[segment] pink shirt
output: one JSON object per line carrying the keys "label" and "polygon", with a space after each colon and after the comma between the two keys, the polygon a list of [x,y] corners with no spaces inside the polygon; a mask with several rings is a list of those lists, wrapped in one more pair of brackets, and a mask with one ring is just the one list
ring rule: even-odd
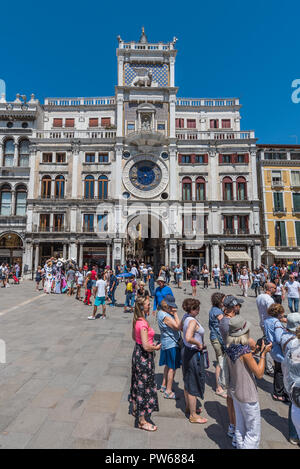
{"label": "pink shirt", "polygon": [[136,342],[141,345],[142,345],[141,334],[141,329],[144,328],[148,330],[148,340],[151,345],[153,345],[153,340],[155,333],[155,332],[150,326],[145,319],[138,319],[135,326],[135,336]]}

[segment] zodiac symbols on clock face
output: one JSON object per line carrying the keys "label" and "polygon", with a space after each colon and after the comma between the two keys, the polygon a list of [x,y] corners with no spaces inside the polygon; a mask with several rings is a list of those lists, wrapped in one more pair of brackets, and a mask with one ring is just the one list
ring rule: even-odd
{"label": "zodiac symbols on clock face", "polygon": [[141,190],[150,190],[156,187],[160,183],[161,179],[161,171],[159,167],[154,163],[145,161],[134,164],[132,167],[129,174],[130,180],[135,187]]}

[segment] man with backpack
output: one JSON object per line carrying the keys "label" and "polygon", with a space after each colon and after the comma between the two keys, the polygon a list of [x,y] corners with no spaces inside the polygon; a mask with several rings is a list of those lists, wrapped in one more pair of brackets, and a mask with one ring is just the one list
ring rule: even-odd
{"label": "man with backpack", "polygon": [[125,294],[126,296],[124,307],[124,312],[126,313],[128,308],[130,308],[130,312],[133,313],[133,309],[135,301],[136,286],[137,284],[134,274],[126,282]]}
{"label": "man with backpack", "polygon": [[111,301],[108,305],[114,307],[116,303],[115,296],[115,292],[119,282],[116,276],[115,275],[113,270],[110,270],[109,285],[109,287],[108,296]]}

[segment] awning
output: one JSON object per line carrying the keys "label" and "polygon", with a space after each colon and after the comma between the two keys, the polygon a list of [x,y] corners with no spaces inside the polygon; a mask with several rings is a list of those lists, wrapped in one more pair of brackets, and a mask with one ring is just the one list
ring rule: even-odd
{"label": "awning", "polygon": [[224,252],[229,262],[230,261],[235,262],[245,261],[249,261],[253,260],[251,258],[246,251],[226,251]]}
{"label": "awning", "polygon": [[300,259],[300,251],[295,252],[291,251],[273,251],[269,250],[271,251],[265,251],[264,255],[265,254],[270,254],[276,258],[285,259]]}

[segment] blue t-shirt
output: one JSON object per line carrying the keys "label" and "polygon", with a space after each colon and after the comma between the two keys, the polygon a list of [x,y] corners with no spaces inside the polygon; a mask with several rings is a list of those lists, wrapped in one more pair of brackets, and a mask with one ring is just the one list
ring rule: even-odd
{"label": "blue t-shirt", "polygon": [[171,295],[174,296],[172,291],[170,287],[165,285],[163,288],[157,287],[155,291],[155,295],[154,299],[153,310],[156,311],[160,306],[161,302],[167,295]]}
{"label": "blue t-shirt", "polygon": [[284,357],[281,347],[281,338],[286,329],[278,319],[274,317],[268,317],[264,322],[264,326],[265,334],[267,338],[272,344],[271,355],[274,361],[281,363],[283,361]]}
{"label": "blue t-shirt", "polygon": [[209,312],[209,322],[210,336],[210,340],[215,340],[215,339],[219,340],[220,343],[223,344],[223,342],[219,327],[219,320],[216,318],[220,315],[223,315],[223,311],[220,308],[213,306]]}
{"label": "blue t-shirt", "polygon": [[157,315],[158,324],[160,329],[161,335],[161,340],[162,350],[164,350],[172,348],[178,346],[178,342],[180,337],[180,335],[179,331],[175,331],[165,324],[164,321],[165,317],[167,316],[173,319],[173,316],[168,313],[164,311],[160,310]]}

